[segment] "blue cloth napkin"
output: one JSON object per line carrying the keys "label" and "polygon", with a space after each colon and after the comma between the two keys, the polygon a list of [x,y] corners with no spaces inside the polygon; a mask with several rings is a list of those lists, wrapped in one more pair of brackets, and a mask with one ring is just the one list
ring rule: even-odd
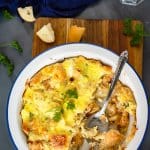
{"label": "blue cloth napkin", "polygon": [[85,9],[88,6],[99,0],[0,0],[0,9],[9,9],[9,11],[13,13],[17,13],[17,9],[18,7],[33,6],[34,14],[37,17],[41,16],[50,17],[60,17],[58,16],[65,17],[71,17],[75,16]]}

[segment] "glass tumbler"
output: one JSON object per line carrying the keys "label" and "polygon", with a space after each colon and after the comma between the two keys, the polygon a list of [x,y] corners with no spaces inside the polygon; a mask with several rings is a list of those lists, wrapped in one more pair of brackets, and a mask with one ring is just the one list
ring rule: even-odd
{"label": "glass tumbler", "polygon": [[122,4],[131,5],[136,6],[140,4],[140,3],[144,1],[145,0],[120,0]]}

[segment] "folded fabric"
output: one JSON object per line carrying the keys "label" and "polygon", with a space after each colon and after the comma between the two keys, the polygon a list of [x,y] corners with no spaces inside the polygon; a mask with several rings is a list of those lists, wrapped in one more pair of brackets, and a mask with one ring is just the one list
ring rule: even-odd
{"label": "folded fabric", "polygon": [[13,13],[17,13],[17,9],[18,7],[33,6],[33,8],[35,16],[40,17],[38,16],[55,17],[60,17],[58,16],[65,17],[72,17],[78,14],[82,11],[88,6],[99,0],[0,0],[0,9],[8,9]]}

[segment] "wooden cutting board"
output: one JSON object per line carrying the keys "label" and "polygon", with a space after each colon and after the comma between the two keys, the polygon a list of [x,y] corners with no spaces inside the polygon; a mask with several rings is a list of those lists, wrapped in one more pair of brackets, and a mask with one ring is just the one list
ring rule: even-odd
{"label": "wooden cutting board", "polygon": [[[123,26],[123,21],[119,20],[90,20],[80,19],[60,18],[38,18],[35,23],[34,25],[33,46],[32,51],[32,55],[33,57],[37,55],[45,50],[54,46],[62,44],[67,43],[67,39],[68,33],[69,30],[71,25],[75,25],[82,26],[86,28],[86,30],[81,42],[87,42],[97,44],[105,48],[107,48],[119,54],[120,52],[124,50],[128,50],[129,54],[129,62],[135,69],[142,78],[142,72],[143,52],[143,43],[141,43],[141,45],[137,47],[131,47],[130,44],[130,37],[125,36],[122,34]],[[51,22],[53,28],[55,32],[55,37],[56,39],[54,43],[48,44],[41,41],[36,35],[36,33],[41,27],[50,22]],[[133,25],[140,22],[140,21],[135,20],[134,22],[133,20]]]}

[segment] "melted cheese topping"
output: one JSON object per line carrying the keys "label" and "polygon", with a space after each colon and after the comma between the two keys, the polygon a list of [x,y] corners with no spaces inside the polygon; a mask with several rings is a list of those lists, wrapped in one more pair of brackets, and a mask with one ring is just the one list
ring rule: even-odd
{"label": "melted cheese topping", "polygon": [[[58,149],[65,150],[69,149],[72,138],[77,132],[77,122],[84,118],[78,118],[78,114],[84,114],[87,107],[93,100],[93,96],[97,86],[101,82],[101,78],[105,75],[112,75],[111,67],[104,65],[99,61],[87,59],[81,56],[77,57],[69,58],[60,63],[53,64],[46,66],[43,68],[31,78],[27,85],[23,95],[23,106],[21,111],[22,123],[22,127],[24,132],[27,136],[29,144],[31,150],[35,145],[41,147],[46,150],[60,150]],[[134,105],[134,111],[135,109],[135,103],[133,103],[133,95],[128,91],[129,95],[122,94],[123,91],[116,93],[121,101],[125,101],[129,99],[131,100],[131,104]],[[37,145],[37,141],[42,143]]]}

